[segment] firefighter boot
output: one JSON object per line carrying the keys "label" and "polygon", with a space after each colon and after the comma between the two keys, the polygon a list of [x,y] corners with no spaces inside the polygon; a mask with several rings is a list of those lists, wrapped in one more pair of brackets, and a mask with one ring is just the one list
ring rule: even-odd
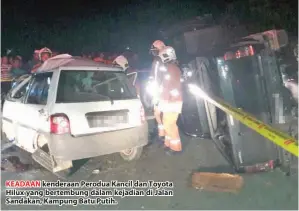
{"label": "firefighter boot", "polygon": [[182,150],[182,146],[181,142],[178,128],[176,122],[177,122],[178,114],[179,113],[173,112],[168,112],[164,114],[163,121],[165,129],[165,131],[167,135],[164,143],[166,147],[169,147],[169,149],[165,152],[169,155],[177,154],[181,152]]}

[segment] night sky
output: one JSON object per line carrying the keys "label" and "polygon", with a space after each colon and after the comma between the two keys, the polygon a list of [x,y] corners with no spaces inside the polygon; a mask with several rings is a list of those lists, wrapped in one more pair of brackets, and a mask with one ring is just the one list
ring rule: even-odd
{"label": "night sky", "polygon": [[[2,51],[7,48],[13,48],[22,55],[31,55],[33,50],[46,46],[52,49],[62,52],[68,52],[75,55],[79,55],[83,51],[123,51],[126,46],[130,46],[132,50],[141,53],[147,52],[152,41],[157,38],[160,38],[158,32],[161,27],[174,23],[177,21],[187,19],[207,13],[217,14],[225,11],[229,1],[215,0],[203,1],[205,0],[186,0],[182,1],[176,0],[144,1],[146,0],[121,0],[117,1],[105,0],[60,0],[43,1],[31,0],[2,0],[2,38]],[[277,0],[277,2],[285,2],[287,1]],[[290,7],[296,6],[293,0],[293,4]],[[243,2],[242,0],[236,1],[235,2]]]}

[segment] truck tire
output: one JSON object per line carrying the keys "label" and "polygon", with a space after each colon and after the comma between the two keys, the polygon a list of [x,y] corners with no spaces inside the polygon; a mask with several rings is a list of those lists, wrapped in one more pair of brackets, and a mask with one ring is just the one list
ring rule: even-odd
{"label": "truck tire", "polygon": [[133,147],[135,148],[131,148],[120,152],[120,155],[124,160],[129,161],[138,160],[141,156],[143,149],[143,147]]}

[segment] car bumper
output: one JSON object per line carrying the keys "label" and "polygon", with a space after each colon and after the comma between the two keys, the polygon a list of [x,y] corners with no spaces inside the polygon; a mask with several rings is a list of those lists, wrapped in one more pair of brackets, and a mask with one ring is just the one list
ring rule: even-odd
{"label": "car bumper", "polygon": [[148,124],[146,123],[143,125],[138,127],[121,130],[117,131],[101,133],[90,135],[83,136],[79,137],[74,137],[69,134],[59,135],[54,135],[52,134],[48,136],[49,149],[51,154],[56,158],[63,160],[75,160],[93,157],[119,152],[126,149],[136,147],[141,147],[147,145],[148,141]]}

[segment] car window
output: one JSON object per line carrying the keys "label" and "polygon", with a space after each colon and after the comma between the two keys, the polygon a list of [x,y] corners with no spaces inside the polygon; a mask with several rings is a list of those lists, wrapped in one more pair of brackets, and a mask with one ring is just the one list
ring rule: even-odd
{"label": "car window", "polygon": [[46,105],[48,96],[49,87],[51,82],[52,74],[53,73],[42,73],[34,76],[31,84],[26,103],[29,104],[33,104]]}
{"label": "car window", "polygon": [[61,71],[58,87],[56,103],[65,103],[88,102],[117,100],[134,99],[138,97],[133,86],[129,81],[125,73],[123,72],[101,71],[75,71]]}

